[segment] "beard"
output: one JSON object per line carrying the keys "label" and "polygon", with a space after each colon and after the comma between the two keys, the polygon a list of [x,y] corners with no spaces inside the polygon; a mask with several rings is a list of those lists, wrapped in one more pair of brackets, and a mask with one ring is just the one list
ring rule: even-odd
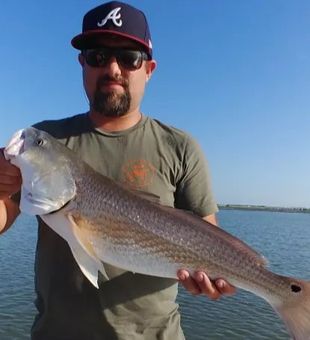
{"label": "beard", "polygon": [[[92,108],[97,112],[107,117],[119,117],[125,115],[129,111],[131,100],[131,96],[129,92],[128,86],[128,82],[124,80],[117,78],[113,78],[109,76],[105,76],[98,79],[96,86],[96,90],[93,97]],[[115,81],[121,84],[124,89],[124,93],[116,93],[115,91],[103,92],[101,89],[104,84],[111,81]]]}

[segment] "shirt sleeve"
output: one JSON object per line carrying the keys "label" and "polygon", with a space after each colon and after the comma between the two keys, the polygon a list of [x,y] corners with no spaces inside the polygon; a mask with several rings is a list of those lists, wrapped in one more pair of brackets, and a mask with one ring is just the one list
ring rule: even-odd
{"label": "shirt sleeve", "polygon": [[217,212],[218,208],[211,190],[211,184],[207,161],[200,147],[196,141],[190,137],[188,137],[184,150],[181,174],[178,181],[175,196],[175,207],[182,209],[189,210],[203,217]]}

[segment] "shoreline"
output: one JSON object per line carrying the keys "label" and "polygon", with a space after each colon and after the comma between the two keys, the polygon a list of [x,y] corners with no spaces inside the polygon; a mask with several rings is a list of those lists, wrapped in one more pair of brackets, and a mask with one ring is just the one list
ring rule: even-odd
{"label": "shoreline", "polygon": [[218,204],[218,208],[221,210],[238,210],[259,211],[265,211],[276,212],[297,213],[310,213],[310,208],[298,207],[276,207],[260,205],[248,205],[228,204]]}

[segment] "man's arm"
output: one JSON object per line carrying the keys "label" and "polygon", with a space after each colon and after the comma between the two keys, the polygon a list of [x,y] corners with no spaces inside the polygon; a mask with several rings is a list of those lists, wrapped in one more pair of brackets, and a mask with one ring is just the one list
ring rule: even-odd
{"label": "man's arm", "polygon": [[19,169],[12,165],[5,158],[3,152],[3,148],[0,148],[0,233],[1,233],[8,229],[13,223],[20,212],[19,209],[18,204],[9,197],[14,194],[20,190],[21,184],[21,177]]}

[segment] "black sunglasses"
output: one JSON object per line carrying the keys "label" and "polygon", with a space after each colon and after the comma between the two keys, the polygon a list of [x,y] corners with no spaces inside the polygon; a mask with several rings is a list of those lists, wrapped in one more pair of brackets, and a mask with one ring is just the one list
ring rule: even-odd
{"label": "black sunglasses", "polygon": [[96,67],[102,67],[106,66],[112,57],[116,58],[118,64],[122,67],[128,70],[137,70],[141,67],[143,60],[149,60],[148,54],[143,51],[126,49],[101,47],[96,49],[89,49],[82,51],[82,54],[85,58],[86,62],[89,66]]}

